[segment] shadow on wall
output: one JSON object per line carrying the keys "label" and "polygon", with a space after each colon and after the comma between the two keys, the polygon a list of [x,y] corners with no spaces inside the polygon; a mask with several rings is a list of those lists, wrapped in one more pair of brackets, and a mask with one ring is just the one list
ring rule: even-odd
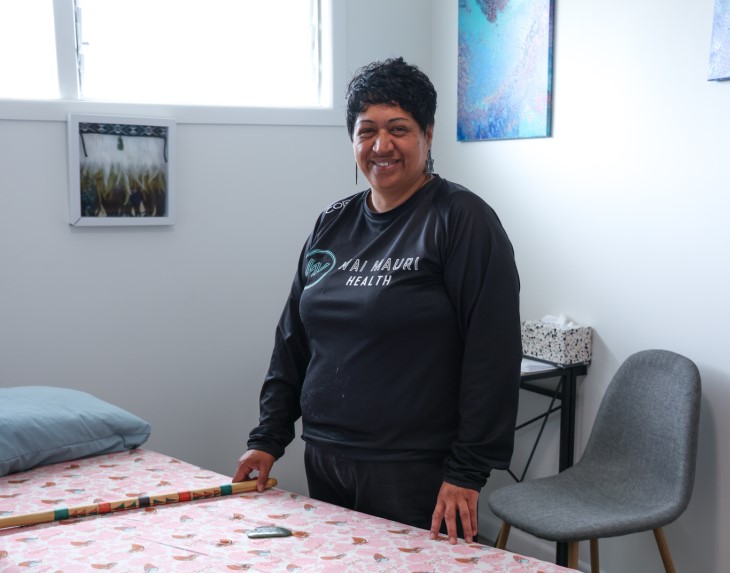
{"label": "shadow on wall", "polygon": [[[685,514],[687,518],[686,523],[695,524],[690,530],[681,517],[674,526],[670,525],[667,529],[669,535],[674,527],[674,533],[668,541],[678,570],[709,571],[720,571],[725,569],[716,560],[720,552],[718,534],[723,527],[719,510],[722,506],[719,502],[721,494],[720,485],[718,481],[719,470],[717,461],[718,453],[718,444],[715,412],[730,412],[730,376],[725,372],[701,367],[703,394],[701,405],[697,462],[693,494]],[[691,561],[682,563],[677,557],[691,556]],[[712,388],[712,392],[708,393],[708,388]]]}

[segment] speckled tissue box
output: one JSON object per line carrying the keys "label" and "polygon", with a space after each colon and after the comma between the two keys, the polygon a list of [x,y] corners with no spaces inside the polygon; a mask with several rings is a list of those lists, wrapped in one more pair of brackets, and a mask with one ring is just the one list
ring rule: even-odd
{"label": "speckled tissue box", "polygon": [[571,326],[567,327],[536,320],[523,320],[521,325],[523,352],[524,356],[552,363],[562,367],[574,364],[590,364],[592,353],[592,328],[585,326]]}

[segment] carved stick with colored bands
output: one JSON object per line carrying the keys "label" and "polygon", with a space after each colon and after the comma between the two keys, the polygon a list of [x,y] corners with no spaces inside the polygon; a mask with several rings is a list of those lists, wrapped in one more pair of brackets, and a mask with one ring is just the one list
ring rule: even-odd
{"label": "carved stick with colored bands", "polygon": [[[130,498],[112,502],[104,502],[81,506],[77,506],[15,516],[0,517],[0,529],[19,526],[25,526],[96,515],[127,510],[152,507],[162,505],[238,494],[256,491],[256,479],[228,484],[221,486],[174,492],[163,494]],[[265,485],[266,489],[273,487],[278,483],[274,478],[269,478]]]}

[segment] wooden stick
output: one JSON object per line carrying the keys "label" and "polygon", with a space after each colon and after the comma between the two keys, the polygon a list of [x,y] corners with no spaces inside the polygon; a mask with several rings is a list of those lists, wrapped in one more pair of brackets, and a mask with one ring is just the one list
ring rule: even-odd
{"label": "wooden stick", "polygon": [[[256,491],[257,479],[242,481],[220,486],[168,493],[156,495],[125,499],[112,502],[106,502],[14,516],[0,517],[0,529],[11,527],[34,525],[74,518],[78,518],[140,508],[155,507],[161,505],[232,495],[249,492]],[[273,487],[277,484],[277,479],[269,478],[265,485],[266,489]]]}

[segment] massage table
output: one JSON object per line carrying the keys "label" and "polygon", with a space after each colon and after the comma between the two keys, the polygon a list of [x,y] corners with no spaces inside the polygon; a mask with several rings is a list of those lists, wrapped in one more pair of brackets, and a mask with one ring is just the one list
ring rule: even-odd
{"label": "massage table", "polygon": [[[159,505],[148,502],[146,507],[76,518],[68,516],[67,508],[131,498],[146,499],[160,492],[185,492],[207,490],[219,493],[221,486],[229,485],[231,478],[147,449],[136,449],[47,465],[0,477],[0,518],[53,511],[59,518],[49,523],[0,529],[0,573],[71,573],[105,571],[117,573],[265,571],[298,572],[437,572],[564,573],[570,569],[476,543],[449,544],[444,536],[431,541],[427,531],[342,508],[274,487],[262,493],[254,491]],[[253,528],[271,525],[283,526],[293,533],[287,537],[252,539],[246,535]]]}

